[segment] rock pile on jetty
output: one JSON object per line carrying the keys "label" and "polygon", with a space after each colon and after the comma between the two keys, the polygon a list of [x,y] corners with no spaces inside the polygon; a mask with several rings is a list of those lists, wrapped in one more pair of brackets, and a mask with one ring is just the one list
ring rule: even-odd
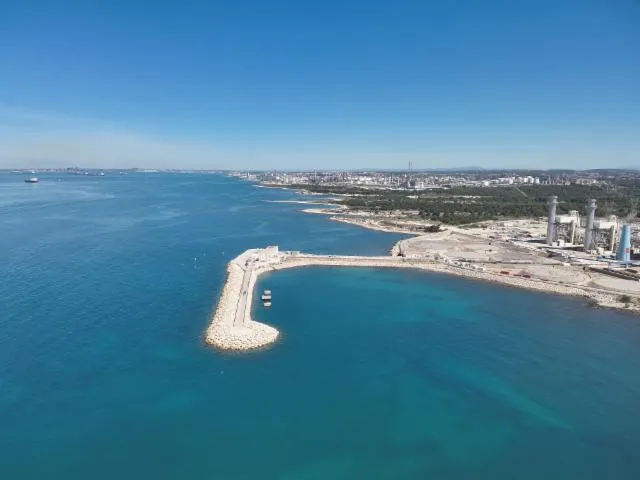
{"label": "rock pile on jetty", "polygon": [[250,282],[250,287],[246,295],[248,296],[246,311],[240,313],[244,318],[242,324],[234,325],[240,298],[242,294],[241,290],[245,270],[233,260],[227,267],[228,276],[210,325],[205,336],[206,342],[218,348],[224,350],[247,350],[260,348],[275,342],[279,334],[276,329],[268,325],[251,320],[249,316],[251,308],[251,296],[253,292],[253,285],[259,272],[253,273],[254,278]]}

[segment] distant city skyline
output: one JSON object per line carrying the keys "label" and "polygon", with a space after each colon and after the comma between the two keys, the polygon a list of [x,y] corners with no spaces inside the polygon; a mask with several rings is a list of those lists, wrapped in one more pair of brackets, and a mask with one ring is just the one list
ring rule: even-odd
{"label": "distant city skyline", "polygon": [[150,10],[146,2],[117,0],[100,5],[79,3],[17,2],[4,8],[0,44],[0,168],[58,168],[76,165],[88,168],[262,169],[405,169],[410,161],[415,169],[466,167],[519,169],[536,168],[632,168],[640,166],[640,6],[634,0],[574,0],[519,2],[501,0],[446,2],[327,1],[317,4],[283,1],[212,5],[164,2]]}

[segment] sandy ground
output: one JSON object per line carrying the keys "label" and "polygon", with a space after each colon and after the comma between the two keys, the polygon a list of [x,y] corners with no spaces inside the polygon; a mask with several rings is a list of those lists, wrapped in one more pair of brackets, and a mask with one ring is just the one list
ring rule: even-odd
{"label": "sandy ground", "polygon": [[505,261],[533,261],[532,255],[525,251],[521,251],[504,243],[471,235],[466,231],[446,226],[446,231],[416,237],[403,242],[403,254],[411,256],[437,252],[442,255],[468,261],[500,262]]}
{"label": "sandy ground", "polygon": [[592,285],[597,287],[619,291],[619,292],[628,294],[640,296],[640,282],[635,282],[627,280],[590,272]]}

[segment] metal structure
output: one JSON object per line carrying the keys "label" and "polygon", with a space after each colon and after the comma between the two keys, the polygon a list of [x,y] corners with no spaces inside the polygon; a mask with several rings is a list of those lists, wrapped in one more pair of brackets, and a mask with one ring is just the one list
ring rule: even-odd
{"label": "metal structure", "polygon": [[548,200],[548,215],[547,238],[547,245],[553,245],[556,241],[556,215],[557,201],[558,197],[551,195]]}
{"label": "metal structure", "polygon": [[631,229],[629,225],[623,225],[618,248],[617,259],[624,263],[630,263],[631,241]]}
{"label": "metal structure", "polygon": [[554,245],[563,246],[566,244],[574,244],[576,239],[578,229],[580,225],[580,217],[577,211],[572,211],[567,215],[557,215],[558,196],[553,195],[548,198],[547,206],[548,205],[547,245]]}
{"label": "metal structure", "polygon": [[576,243],[578,232],[580,225],[580,214],[574,210],[567,215],[562,215],[556,216],[555,229],[555,238],[559,246],[566,244],[572,245]]}
{"label": "metal structure", "polygon": [[596,244],[594,240],[594,228],[596,205],[596,199],[589,199],[586,204],[586,209],[587,217],[584,236],[584,251],[589,252],[596,249]]}
{"label": "metal structure", "polygon": [[597,249],[607,250],[613,252],[617,243],[618,237],[618,220],[615,215],[611,215],[608,220],[595,220],[592,232],[592,243],[595,247]]}

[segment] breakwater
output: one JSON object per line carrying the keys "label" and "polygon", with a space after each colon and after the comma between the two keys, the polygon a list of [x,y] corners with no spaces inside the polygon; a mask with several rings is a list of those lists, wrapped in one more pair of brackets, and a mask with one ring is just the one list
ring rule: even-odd
{"label": "breakwater", "polygon": [[204,339],[210,344],[221,350],[248,350],[261,348],[276,341],[280,332],[274,327],[251,320],[251,310],[255,283],[260,274],[269,271],[313,265],[332,266],[349,266],[392,267],[402,266],[403,259],[399,257],[372,257],[320,255],[303,254],[298,252],[279,252],[276,246],[263,249],[254,249],[248,250],[232,260],[227,267],[227,278]]}
{"label": "breakwater", "polygon": [[629,309],[629,305],[621,303],[616,292],[580,285],[570,285],[559,282],[537,278],[517,277],[479,269],[469,264],[422,258],[410,258],[395,256],[351,256],[306,254],[299,252],[280,252],[277,247],[268,247],[264,249],[252,249],[246,251],[228,263],[226,281],[205,337],[208,343],[222,350],[250,350],[264,347],[275,342],[280,334],[273,326],[254,321],[251,317],[251,309],[255,283],[260,274],[269,271],[309,266],[363,267],[382,268],[411,268],[456,275],[484,281],[497,282],[515,287],[557,294],[578,296],[586,298],[600,306]]}
{"label": "breakwater", "polygon": [[227,267],[227,278],[210,325],[207,330],[205,338],[208,343],[220,349],[227,350],[246,350],[260,348],[276,341],[279,333],[276,329],[268,325],[253,321],[250,316],[254,286],[258,275],[267,269],[267,265],[252,260],[253,250],[249,250],[232,260]]}

